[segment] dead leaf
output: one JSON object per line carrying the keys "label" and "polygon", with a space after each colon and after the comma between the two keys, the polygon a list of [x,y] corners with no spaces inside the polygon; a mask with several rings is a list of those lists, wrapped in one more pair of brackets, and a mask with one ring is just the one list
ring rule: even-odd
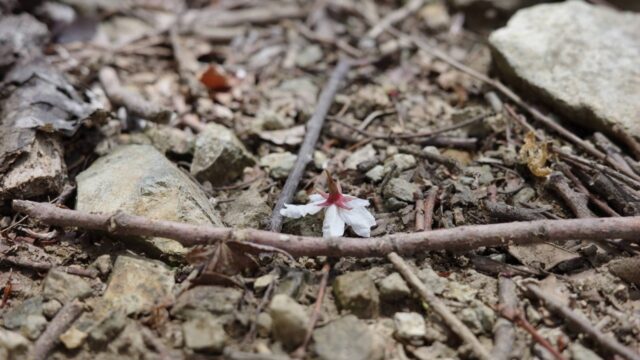
{"label": "dead leaf", "polygon": [[551,174],[552,170],[548,167],[546,165],[549,155],[546,142],[540,145],[537,142],[536,137],[534,132],[529,132],[525,137],[525,141],[519,153],[521,161],[526,164],[531,172],[538,177],[545,177]]}
{"label": "dead leaf", "polygon": [[297,145],[302,143],[305,133],[305,125],[299,125],[291,128],[279,130],[267,131],[262,131],[258,133],[259,137],[264,140],[269,141],[277,145]]}
{"label": "dead leaf", "polygon": [[227,77],[223,74],[215,67],[211,64],[204,73],[200,76],[200,80],[202,84],[206,86],[208,90],[215,92],[225,92],[231,89],[230,83]]}

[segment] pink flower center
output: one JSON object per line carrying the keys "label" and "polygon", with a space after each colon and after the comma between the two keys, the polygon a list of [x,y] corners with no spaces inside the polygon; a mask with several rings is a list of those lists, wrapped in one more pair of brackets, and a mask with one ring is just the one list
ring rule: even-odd
{"label": "pink flower center", "polygon": [[327,207],[331,205],[334,205],[342,209],[351,210],[351,208],[347,206],[347,203],[353,199],[345,197],[342,193],[331,193],[327,194],[321,193],[321,196],[327,200],[319,204],[319,206]]}

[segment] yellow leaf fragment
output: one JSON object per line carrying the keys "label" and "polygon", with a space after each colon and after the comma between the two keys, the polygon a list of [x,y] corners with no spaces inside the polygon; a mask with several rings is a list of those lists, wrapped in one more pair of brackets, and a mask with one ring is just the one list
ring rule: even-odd
{"label": "yellow leaf fragment", "polygon": [[529,132],[525,137],[524,143],[519,153],[521,161],[526,164],[531,172],[538,177],[545,177],[551,174],[552,170],[548,167],[546,165],[549,155],[547,147],[547,143],[538,144],[536,140],[535,132]]}

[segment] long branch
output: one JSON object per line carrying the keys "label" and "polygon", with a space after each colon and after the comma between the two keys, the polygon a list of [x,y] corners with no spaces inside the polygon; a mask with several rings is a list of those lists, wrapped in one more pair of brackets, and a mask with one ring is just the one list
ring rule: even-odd
{"label": "long branch", "polygon": [[286,202],[290,202],[298,186],[307,165],[312,159],[312,154],[322,129],[327,114],[332,104],[341,82],[350,68],[351,64],[350,60],[346,58],[342,58],[336,66],[329,80],[321,92],[318,103],[312,116],[307,123],[306,134],[302,144],[299,150],[297,158],[293,168],[289,174],[273,212],[270,223],[270,230],[277,232],[281,231],[283,218],[280,212]]}
{"label": "long branch", "polygon": [[13,200],[13,209],[27,215],[45,224],[104,231],[115,234],[142,236],[154,236],[174,239],[186,246],[207,244],[227,240],[241,241],[280,249],[294,256],[346,256],[363,257],[384,256],[392,252],[407,254],[423,251],[447,250],[452,251],[466,251],[485,246],[489,247],[557,241],[564,241],[572,239],[597,240],[618,238],[636,241],[640,234],[640,216],[632,217],[578,219],[560,220],[544,220],[483,225],[472,225],[453,228],[411,233],[401,233],[371,238],[357,238],[339,237],[328,239],[317,237],[292,235],[253,229],[237,229],[152,220],[119,212],[114,214],[93,214],[56,207],[55,205],[21,200]]}

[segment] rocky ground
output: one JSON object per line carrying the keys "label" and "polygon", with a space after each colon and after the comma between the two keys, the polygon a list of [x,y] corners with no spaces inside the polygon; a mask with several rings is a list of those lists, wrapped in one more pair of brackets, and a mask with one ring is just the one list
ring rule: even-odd
{"label": "rocky ground", "polygon": [[[466,0],[350,1],[59,0],[22,2],[12,0],[0,3],[0,359],[421,359],[640,359],[640,246],[640,117],[640,15],[637,1],[588,1]],[[323,239],[323,212],[297,219],[279,218],[280,202],[302,204],[328,187],[326,169],[340,182],[343,193],[369,200],[376,223],[370,239],[354,238]],[[70,208],[67,220],[14,205],[20,199],[52,204],[53,213]],[[271,230],[271,232],[219,232],[197,237],[193,231],[214,228]],[[153,219],[199,225],[185,228]],[[110,214],[138,215],[133,222]]]}

